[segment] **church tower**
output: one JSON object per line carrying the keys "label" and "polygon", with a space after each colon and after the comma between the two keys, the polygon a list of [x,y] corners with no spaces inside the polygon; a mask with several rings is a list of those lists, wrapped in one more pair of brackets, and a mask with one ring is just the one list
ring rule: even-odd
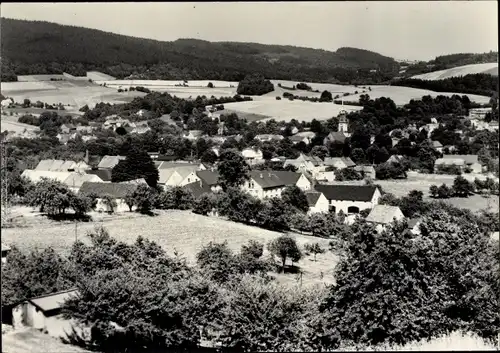
{"label": "church tower", "polygon": [[348,137],[350,136],[348,125],[347,113],[345,110],[341,110],[339,113],[338,118],[339,123],[338,124],[338,131],[343,133]]}

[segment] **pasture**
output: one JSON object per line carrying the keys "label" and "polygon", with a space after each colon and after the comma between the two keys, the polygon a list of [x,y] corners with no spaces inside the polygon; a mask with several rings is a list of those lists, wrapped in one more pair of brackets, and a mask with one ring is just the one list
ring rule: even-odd
{"label": "pasture", "polygon": [[302,101],[297,100],[291,101],[284,99],[280,100],[271,99],[229,103],[223,105],[227,109],[239,113],[264,115],[277,120],[289,121],[293,119],[309,122],[314,119],[319,120],[324,120],[338,116],[339,112],[343,109],[349,112],[361,109],[361,107],[349,106],[344,106],[332,103],[325,103]]}
{"label": "pasture", "polygon": [[39,131],[39,128],[35,126],[27,124],[20,123],[16,121],[3,120],[5,119],[2,115],[2,119],[0,123],[0,128],[1,132],[6,131],[18,133],[23,133],[26,129],[26,131],[31,132]]}
{"label": "pasture", "polygon": [[464,76],[470,74],[477,74],[481,73],[488,74],[495,76],[498,76],[498,63],[484,63],[480,64],[473,64],[456,67],[444,70],[441,70],[423,74],[417,75],[410,78],[416,79],[427,80],[439,80],[453,77]]}
{"label": "pasture", "polygon": [[[218,242],[227,241],[230,248],[239,253],[240,247],[251,239],[267,244],[270,240],[282,235],[279,233],[241,224],[214,217],[206,217],[194,214],[189,211],[160,211],[158,216],[150,217],[128,212],[110,217],[103,217],[99,220],[92,215],[96,221],[87,223],[78,223],[78,239],[86,242],[90,241],[85,235],[97,225],[103,225],[116,240],[128,243],[133,243],[139,235],[157,243],[171,255],[176,250],[192,264],[195,260],[195,255],[205,245],[211,241]],[[14,245],[23,250],[41,249],[50,246],[63,255],[67,255],[75,239],[75,223],[58,224],[42,218],[39,222],[27,222],[24,227],[2,229],[2,241],[10,245]],[[319,254],[315,263],[312,256],[306,256],[298,264],[303,271],[303,285],[309,285],[321,283],[333,283],[333,270],[338,258],[329,250],[325,254]],[[300,246],[310,242],[319,242],[323,248],[328,249],[328,240],[299,234],[292,234]],[[280,282],[292,285],[297,284],[297,274],[277,274],[277,278]]]}

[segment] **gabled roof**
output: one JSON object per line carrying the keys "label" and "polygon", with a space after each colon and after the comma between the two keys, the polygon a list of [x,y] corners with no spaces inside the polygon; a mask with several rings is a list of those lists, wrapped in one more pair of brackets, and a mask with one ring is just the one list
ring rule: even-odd
{"label": "gabled roof", "polygon": [[324,161],[324,164],[327,166],[332,166],[337,165],[340,163],[341,163],[347,167],[352,167],[356,165],[349,157],[326,157]]}
{"label": "gabled roof", "polygon": [[101,197],[105,195],[109,195],[115,198],[120,199],[124,198],[129,192],[134,192],[138,186],[137,184],[106,183],[88,182],[84,182],[81,187],[79,191],[80,194],[87,194],[94,193]]}
{"label": "gabled roof", "polygon": [[270,188],[290,186],[296,184],[302,174],[294,172],[288,171],[255,171],[250,171],[250,177],[258,184],[264,189]]}
{"label": "gabled roof", "polygon": [[169,169],[188,166],[193,166],[199,168],[199,164],[195,163],[190,163],[186,161],[175,161],[177,162],[162,161],[162,162],[159,167],[159,169]]}
{"label": "gabled roof", "polygon": [[325,138],[333,142],[335,141],[336,142],[344,143],[346,139],[346,137],[344,133],[342,132],[330,132],[328,136]]}
{"label": "gabled roof", "polygon": [[398,206],[380,205],[375,205],[368,215],[366,219],[367,222],[371,222],[381,224],[388,224],[392,222],[396,216],[401,213],[401,211]]}
{"label": "gabled roof", "polygon": [[162,184],[166,183],[171,177],[174,173],[176,173],[182,177],[180,178],[185,178],[190,174],[198,170],[199,166],[195,164],[189,164],[187,163],[183,165],[171,168],[163,168],[159,169],[159,180],[158,182]]}
{"label": "gabled roof", "polygon": [[93,169],[91,170],[86,170],[86,173],[91,175],[95,175],[99,177],[102,181],[106,182],[111,181],[111,170],[109,169]]}
{"label": "gabled roof", "polygon": [[60,127],[62,128],[64,126],[70,129],[76,129],[76,126],[73,124],[64,124]]}
{"label": "gabled roof", "polygon": [[135,185],[147,184],[146,180],[143,178],[138,178],[140,179],[136,179],[127,181],[119,182],[121,184],[137,184]]}
{"label": "gabled roof", "polygon": [[45,312],[62,308],[66,300],[67,300],[79,294],[79,291],[76,289],[72,289],[64,291],[53,293],[46,295],[34,298],[28,299],[28,301],[42,311]]}
{"label": "gabled roof", "polygon": [[320,184],[315,186],[315,190],[324,194],[327,199],[330,200],[343,201],[341,200],[351,201],[355,201],[370,202],[372,199],[374,194],[377,187],[370,185],[324,185]]}
{"label": "gabled roof", "polygon": [[39,162],[35,169],[35,170],[46,171],[52,171],[56,172],[57,171],[66,172],[70,169],[74,169],[76,165],[77,164],[73,161],[57,160],[51,159],[47,159]]}
{"label": "gabled roof", "polygon": [[435,161],[435,165],[456,165],[461,166],[465,165],[465,161],[463,159],[459,158],[453,158],[455,159],[447,158],[440,158]]}
{"label": "gabled roof", "polygon": [[200,171],[196,171],[197,176],[200,178],[204,186],[205,185],[210,186],[214,186],[219,184],[219,174],[217,171],[205,170],[198,170]]}
{"label": "gabled roof", "polygon": [[305,193],[308,203],[308,204],[310,207],[314,207],[319,199],[321,195],[321,193],[319,192],[313,191],[309,191]]}
{"label": "gabled roof", "polygon": [[317,134],[311,131],[302,131],[304,132],[299,132],[294,135],[295,136],[311,138],[311,139],[315,137],[316,135]]}
{"label": "gabled roof", "polygon": [[262,140],[282,140],[284,137],[282,135],[274,134],[260,134],[255,136],[255,139]]}
{"label": "gabled roof", "polygon": [[478,155],[443,155],[442,159],[463,159],[466,164],[469,164],[478,163]]}
{"label": "gabled roof", "polygon": [[183,187],[184,189],[189,190],[192,194],[194,198],[199,198],[202,194],[206,193],[210,193],[212,192],[210,186],[204,184],[199,182],[192,182],[194,183],[187,184]]}
{"label": "gabled roof", "polygon": [[29,179],[33,182],[35,183],[39,181],[43,178],[52,179],[54,179],[62,183],[64,183],[67,178],[73,173],[71,172],[60,172],[33,170],[25,169],[21,175],[28,178]]}
{"label": "gabled roof", "polygon": [[439,148],[444,146],[438,141],[432,141],[432,146],[435,148]]}
{"label": "gabled roof", "polygon": [[99,170],[100,169],[107,168],[111,169],[115,167],[119,162],[121,160],[123,160],[127,157],[123,156],[113,156],[105,155],[101,160],[98,165]]}
{"label": "gabled roof", "polygon": [[103,181],[99,176],[92,174],[83,174],[74,172],[69,175],[67,179],[65,179],[64,183],[70,187],[81,187],[84,182],[103,182]]}

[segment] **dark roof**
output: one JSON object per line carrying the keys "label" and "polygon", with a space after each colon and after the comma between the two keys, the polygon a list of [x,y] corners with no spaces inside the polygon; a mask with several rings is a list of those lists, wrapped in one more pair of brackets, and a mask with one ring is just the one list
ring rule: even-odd
{"label": "dark roof", "polygon": [[214,186],[219,184],[219,173],[215,171],[207,170],[201,170],[196,172],[197,176],[201,179],[204,185],[210,186]]}
{"label": "dark roof", "polygon": [[309,207],[310,206],[315,206],[321,194],[320,192],[311,191],[306,193],[305,192]]}
{"label": "dark roof", "polygon": [[173,155],[159,154],[156,160],[161,161],[173,161],[177,159],[177,156]]}
{"label": "dark roof", "polygon": [[119,199],[123,198],[130,192],[135,191],[138,186],[137,184],[108,183],[84,182],[81,187],[79,191],[80,194],[87,194],[94,193],[100,196],[109,195],[115,198]]}
{"label": "dark roof", "polygon": [[412,218],[407,220],[408,226],[410,228],[412,228],[416,226],[420,221],[420,219],[416,218]]}
{"label": "dark roof", "polygon": [[86,173],[95,175],[102,179],[104,181],[111,181],[111,175],[112,171],[109,169],[94,169],[90,170],[86,170]]}
{"label": "dark roof", "polygon": [[202,194],[206,193],[210,193],[212,192],[210,186],[203,184],[199,182],[192,182],[194,183],[187,184],[183,186],[184,189],[189,190],[192,194],[194,198],[199,198]]}
{"label": "dark roof", "polygon": [[342,132],[330,132],[330,134],[325,138],[333,142],[334,141],[340,142],[343,143],[345,142],[346,138],[345,134]]}
{"label": "dark roof", "polygon": [[328,200],[339,200],[360,201],[367,202],[371,201],[374,193],[377,188],[376,186],[368,185],[316,185],[315,190],[323,193]]}
{"label": "dark roof", "polygon": [[256,182],[264,189],[278,187],[286,186],[295,185],[302,173],[298,173],[289,171],[250,171],[250,177]]}

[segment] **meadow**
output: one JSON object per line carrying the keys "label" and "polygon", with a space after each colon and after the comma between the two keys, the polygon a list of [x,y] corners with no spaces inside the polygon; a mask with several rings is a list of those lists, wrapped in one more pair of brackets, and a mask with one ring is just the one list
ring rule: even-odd
{"label": "meadow", "polygon": [[474,64],[461,66],[443,70],[436,71],[428,73],[417,75],[412,77],[413,79],[430,80],[439,80],[448,78],[452,77],[463,76],[470,74],[477,74],[481,73],[495,75],[493,76],[498,76],[498,63],[483,63],[481,64]]}
{"label": "meadow", "polygon": [[[92,214],[94,222],[84,223],[79,223],[77,227],[78,240],[88,243],[89,239],[85,235],[96,226],[102,225],[108,230],[111,236],[126,243],[133,243],[139,235],[157,243],[172,256],[176,251],[190,263],[194,263],[196,254],[205,245],[211,241],[216,242],[227,241],[230,248],[238,253],[242,245],[252,239],[265,244],[283,233],[280,233],[229,221],[220,218],[197,215],[189,211],[168,210],[170,211],[159,211],[157,216],[150,217],[128,212],[110,217],[97,214]],[[33,216],[21,227],[2,229],[2,242],[16,246],[24,251],[28,251],[36,249],[40,250],[49,246],[64,255],[68,255],[75,238],[75,223],[58,224],[41,217],[37,212],[33,212]],[[313,261],[313,256],[305,256],[298,264],[303,272],[302,285],[328,284],[333,282],[333,271],[338,259],[331,251],[325,253],[317,255],[317,261]],[[300,234],[291,234],[300,246],[307,243],[318,242],[323,248],[328,249],[329,240]],[[297,274],[274,274],[279,281],[291,285],[297,284]],[[267,249],[263,255],[268,256]]]}

